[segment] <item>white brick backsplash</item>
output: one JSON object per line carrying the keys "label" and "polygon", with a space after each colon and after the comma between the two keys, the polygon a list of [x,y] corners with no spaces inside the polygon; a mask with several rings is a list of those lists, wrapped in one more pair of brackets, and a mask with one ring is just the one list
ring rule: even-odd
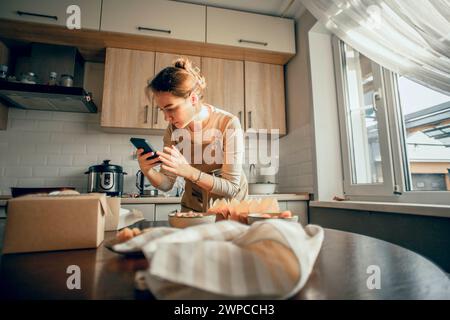
{"label": "white brick backsplash", "polygon": [[110,164],[117,165],[121,165],[122,167],[122,159],[120,155],[102,154],[104,155],[98,155],[97,158],[97,164],[99,164],[103,163],[104,160],[110,160]]}
{"label": "white brick backsplash", "polygon": [[81,113],[58,112],[57,112],[53,112],[52,120],[53,119],[54,120],[72,122],[78,122],[82,123],[97,122],[98,119],[99,121],[99,114]]}
{"label": "white brick backsplash", "polygon": [[0,130],[0,142],[4,143],[8,143],[9,141],[9,131],[7,130]]}
{"label": "white brick backsplash", "polygon": [[98,160],[97,155],[77,155],[73,157],[73,165],[76,166],[86,166],[87,169],[90,166],[98,164]]}
{"label": "white brick backsplash", "polygon": [[44,185],[45,181],[44,179],[40,178],[21,178],[23,179],[19,179],[17,185],[19,187],[30,187],[32,188],[37,187],[41,187]]}
{"label": "white brick backsplash", "polygon": [[0,156],[0,165],[5,167],[8,166],[15,166],[19,165],[19,155],[8,152],[9,153],[1,153]]}
{"label": "white brick backsplash", "polygon": [[9,119],[26,119],[27,117],[27,110],[25,110],[17,108],[9,108],[8,115]]}
{"label": "white brick backsplash", "polygon": [[36,152],[38,153],[47,155],[52,154],[60,154],[61,152],[62,146],[57,144],[37,144],[36,147]]}
{"label": "white brick backsplash", "polygon": [[16,142],[12,142],[8,147],[8,153],[11,154],[16,155],[20,154],[23,155],[27,154],[27,155],[31,154],[35,154],[36,150],[36,146],[32,144],[24,144]]}
{"label": "white brick backsplash", "polygon": [[18,178],[12,177],[2,177],[0,180],[0,189],[5,190],[10,188],[11,187],[15,187],[17,186]]}
{"label": "white brick backsplash", "polygon": [[9,141],[16,145],[18,144],[22,144],[33,145],[43,143],[48,143],[50,140],[50,133],[44,132],[38,132],[22,131],[14,134],[9,137]]}
{"label": "white brick backsplash", "polygon": [[58,177],[59,175],[59,168],[55,167],[33,167],[32,169],[32,173],[33,177],[41,177],[45,178],[50,177]]}
{"label": "white brick backsplash", "polygon": [[60,178],[45,178],[44,181],[44,186],[47,187],[59,187],[70,186],[68,185],[68,181],[67,179],[63,177],[58,177]]}
{"label": "white brick backsplash", "polygon": [[132,155],[135,150],[135,148],[129,143],[130,144],[111,145],[110,148],[110,153],[113,154],[120,154],[124,156],[127,155]]}
{"label": "white brick backsplash", "polygon": [[47,158],[47,165],[52,166],[71,166],[73,162],[73,156],[71,155],[49,155]]}
{"label": "white brick backsplash", "polygon": [[73,166],[69,167],[61,167],[59,170],[59,175],[63,177],[67,177],[71,179],[79,177],[83,177],[85,171],[86,173],[87,169],[87,168],[83,166],[75,167],[76,166]]}
{"label": "white brick backsplash", "polygon": [[65,144],[62,146],[62,150],[61,153],[64,154],[86,154],[86,145],[82,144],[81,145],[77,144]]}
{"label": "white brick backsplash", "polygon": [[63,132],[70,133],[83,133],[87,132],[87,123],[73,122],[64,122],[62,128]]}
{"label": "white brick backsplash", "polygon": [[7,167],[4,175],[7,177],[24,178],[31,177],[32,175],[32,168],[30,167],[24,167],[20,166],[22,167]]}
{"label": "white brick backsplash", "polygon": [[16,131],[35,131],[37,128],[37,122],[33,120],[23,119],[12,119],[9,121],[10,127],[9,125],[9,130]]}
{"label": "white brick backsplash", "polygon": [[52,119],[52,116],[53,112],[49,111],[44,111],[28,110],[27,115],[27,119],[40,120],[48,120]]}
{"label": "white brick backsplash", "polygon": [[36,166],[45,165],[46,163],[46,157],[48,156],[44,155],[33,154],[29,153],[31,154],[25,154],[20,156],[19,164],[25,166]]}
{"label": "white brick backsplash", "polygon": [[[87,176],[83,173],[88,170],[89,166],[101,164],[103,160],[108,159],[114,164],[122,166],[124,171],[129,174],[124,177],[124,193],[137,192],[135,185],[135,175],[139,167],[137,160],[132,157],[135,149],[129,141],[130,137],[138,137],[147,139],[157,150],[162,150],[163,142],[162,135],[113,134],[103,131],[99,124],[100,120],[100,114],[85,114],[15,110],[10,109],[10,119],[19,120],[12,124],[13,129],[0,132],[0,171],[3,175],[0,180],[0,193],[5,194],[10,194],[9,187],[16,186],[20,182],[24,186],[34,186],[37,182],[42,184],[36,186],[72,186],[83,192],[87,192]],[[290,134],[280,140],[279,171],[275,180],[279,183],[278,192],[312,192],[312,169],[310,128],[304,127],[290,131]],[[289,169],[291,165],[296,165],[294,170]],[[248,146],[245,158],[248,158]],[[248,160],[245,168],[248,172]],[[30,130],[30,122],[34,129]],[[32,161],[34,155],[36,161]]]}
{"label": "white brick backsplash", "polygon": [[76,134],[72,134],[72,138],[71,139],[72,143],[79,144],[84,144],[88,145],[97,144],[102,144],[104,143],[100,140],[102,139],[96,135],[85,133],[78,133]]}
{"label": "white brick backsplash", "polygon": [[87,154],[92,155],[110,154],[110,146],[107,144],[98,144],[96,145],[87,145]]}
{"label": "white brick backsplash", "polygon": [[63,133],[51,133],[50,140],[51,143],[61,143],[59,144],[74,143],[76,140],[76,136],[75,134]]}
{"label": "white brick backsplash", "polygon": [[38,121],[37,124],[36,131],[55,132],[61,132],[63,129],[63,123],[59,121],[52,121],[40,120],[42,121]]}

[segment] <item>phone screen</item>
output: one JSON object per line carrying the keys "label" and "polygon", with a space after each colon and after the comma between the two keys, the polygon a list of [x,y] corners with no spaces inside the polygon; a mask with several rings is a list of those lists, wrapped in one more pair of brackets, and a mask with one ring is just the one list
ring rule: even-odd
{"label": "phone screen", "polygon": [[158,154],[157,156],[156,151],[146,139],[138,138],[130,138],[130,142],[137,148],[135,149],[143,149],[145,154],[148,153],[154,152],[156,154],[146,159],[148,160],[153,159],[158,157]]}

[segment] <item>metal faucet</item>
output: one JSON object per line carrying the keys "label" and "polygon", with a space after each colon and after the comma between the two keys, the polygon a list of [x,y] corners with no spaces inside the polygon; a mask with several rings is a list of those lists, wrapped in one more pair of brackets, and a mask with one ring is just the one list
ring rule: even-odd
{"label": "metal faucet", "polygon": [[249,178],[253,177],[251,176],[256,176],[256,165],[254,164],[250,164],[249,169]]}

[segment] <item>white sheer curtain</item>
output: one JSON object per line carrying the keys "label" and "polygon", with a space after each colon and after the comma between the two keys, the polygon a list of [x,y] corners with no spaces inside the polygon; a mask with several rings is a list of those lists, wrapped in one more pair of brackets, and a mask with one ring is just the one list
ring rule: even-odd
{"label": "white sheer curtain", "polygon": [[307,9],[334,34],[354,48],[379,64],[389,69],[437,90],[450,95],[450,0],[300,0]]}

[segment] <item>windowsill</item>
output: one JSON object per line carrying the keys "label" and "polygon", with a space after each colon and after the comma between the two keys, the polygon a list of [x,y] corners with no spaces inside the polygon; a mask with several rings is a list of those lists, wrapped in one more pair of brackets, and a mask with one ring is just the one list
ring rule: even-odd
{"label": "windowsill", "polygon": [[365,211],[384,212],[428,216],[450,218],[450,206],[448,205],[413,204],[409,203],[378,202],[355,201],[310,201],[310,207],[333,208],[356,210]]}

